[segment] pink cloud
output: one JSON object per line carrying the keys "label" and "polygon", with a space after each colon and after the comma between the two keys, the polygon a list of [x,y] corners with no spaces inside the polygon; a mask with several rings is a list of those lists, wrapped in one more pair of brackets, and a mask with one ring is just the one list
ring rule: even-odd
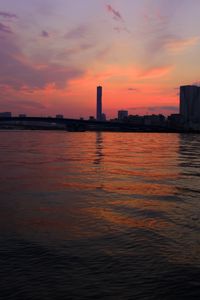
{"label": "pink cloud", "polygon": [[18,18],[16,14],[11,13],[2,11],[0,11],[0,17],[7,18],[9,19],[13,18],[17,19]]}
{"label": "pink cloud", "polygon": [[0,23],[0,32],[11,34],[12,32],[11,28],[10,27],[5,25],[2,23]]}
{"label": "pink cloud", "polygon": [[36,63],[32,63],[30,59],[24,55],[17,43],[17,38],[14,34],[6,37],[0,48],[0,84],[7,85],[17,90],[21,90],[25,86],[30,89],[42,89],[49,84],[55,84],[56,87],[61,89],[66,87],[69,81],[72,79],[83,75],[84,71],[80,68],[72,66],[64,66],[55,63],[51,63],[45,64],[41,66]]}
{"label": "pink cloud", "polygon": [[165,45],[166,49],[170,50],[171,51],[178,52],[183,50],[189,47],[192,47],[198,44],[200,40],[200,38],[197,36],[193,37],[185,38],[173,38],[170,40],[166,41]]}

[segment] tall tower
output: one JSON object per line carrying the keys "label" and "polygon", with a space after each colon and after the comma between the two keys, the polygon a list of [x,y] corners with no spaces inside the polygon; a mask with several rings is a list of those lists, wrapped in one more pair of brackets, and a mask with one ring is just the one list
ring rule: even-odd
{"label": "tall tower", "polygon": [[99,86],[97,88],[97,106],[96,115],[96,119],[97,121],[101,121],[102,119],[102,88],[103,87]]}

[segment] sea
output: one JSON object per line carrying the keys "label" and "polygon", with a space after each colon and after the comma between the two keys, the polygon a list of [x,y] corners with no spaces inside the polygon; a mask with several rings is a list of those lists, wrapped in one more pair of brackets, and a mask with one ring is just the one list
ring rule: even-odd
{"label": "sea", "polygon": [[56,299],[83,300],[109,299],[118,300],[165,300],[200,299],[200,135],[192,134],[91,132],[33,131],[0,130],[0,300],[52,300]]}

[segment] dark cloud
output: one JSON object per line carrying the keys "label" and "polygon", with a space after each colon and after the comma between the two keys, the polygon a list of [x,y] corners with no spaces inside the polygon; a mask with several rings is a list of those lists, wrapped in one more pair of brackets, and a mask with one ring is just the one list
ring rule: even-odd
{"label": "dark cloud", "polygon": [[117,26],[116,26],[113,28],[117,33],[126,32],[130,34],[131,33],[129,29],[126,26],[124,19],[122,17],[121,13],[113,8],[111,5],[107,4],[106,7],[107,11],[110,13],[114,20],[118,22],[118,24],[121,24]]}
{"label": "dark cloud", "polygon": [[11,34],[12,32],[11,28],[10,27],[5,25],[2,23],[0,23],[0,32]]}
{"label": "dark cloud", "polygon": [[161,110],[165,110],[173,112],[178,112],[179,109],[178,106],[151,106],[153,107],[148,107],[148,110],[152,112],[157,112]]}
{"label": "dark cloud", "polygon": [[127,91],[131,91],[134,92],[139,90],[136,88],[131,87],[127,89],[129,90]]}
{"label": "dark cloud", "polygon": [[17,15],[12,13],[0,11],[0,17],[2,17],[10,19],[15,18],[16,19],[19,17]]}
{"label": "dark cloud", "polygon": [[49,33],[47,31],[43,30],[41,33],[41,36],[45,38],[49,38]]}
{"label": "dark cloud", "polygon": [[110,4],[107,4],[106,7],[108,12],[112,14],[113,18],[117,21],[122,21],[123,23],[123,19],[122,16],[119,11],[115,10]]}
{"label": "dark cloud", "polygon": [[132,110],[138,111],[143,110],[147,111],[151,113],[155,113],[157,114],[161,112],[162,111],[168,111],[172,113],[177,113],[179,110],[178,106],[171,106],[166,105],[162,106],[157,106],[141,107],[132,107],[127,109]]}

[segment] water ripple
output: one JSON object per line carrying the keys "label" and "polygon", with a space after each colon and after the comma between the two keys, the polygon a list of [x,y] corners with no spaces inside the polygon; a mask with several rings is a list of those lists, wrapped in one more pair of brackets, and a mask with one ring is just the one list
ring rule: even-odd
{"label": "water ripple", "polygon": [[27,299],[35,300],[40,299],[142,299],[154,300],[167,299],[200,299],[200,203],[199,199],[200,185],[200,136],[183,134],[111,133],[28,132],[6,132],[0,131],[0,190],[1,194],[0,205],[0,255],[1,297],[6,300]]}

